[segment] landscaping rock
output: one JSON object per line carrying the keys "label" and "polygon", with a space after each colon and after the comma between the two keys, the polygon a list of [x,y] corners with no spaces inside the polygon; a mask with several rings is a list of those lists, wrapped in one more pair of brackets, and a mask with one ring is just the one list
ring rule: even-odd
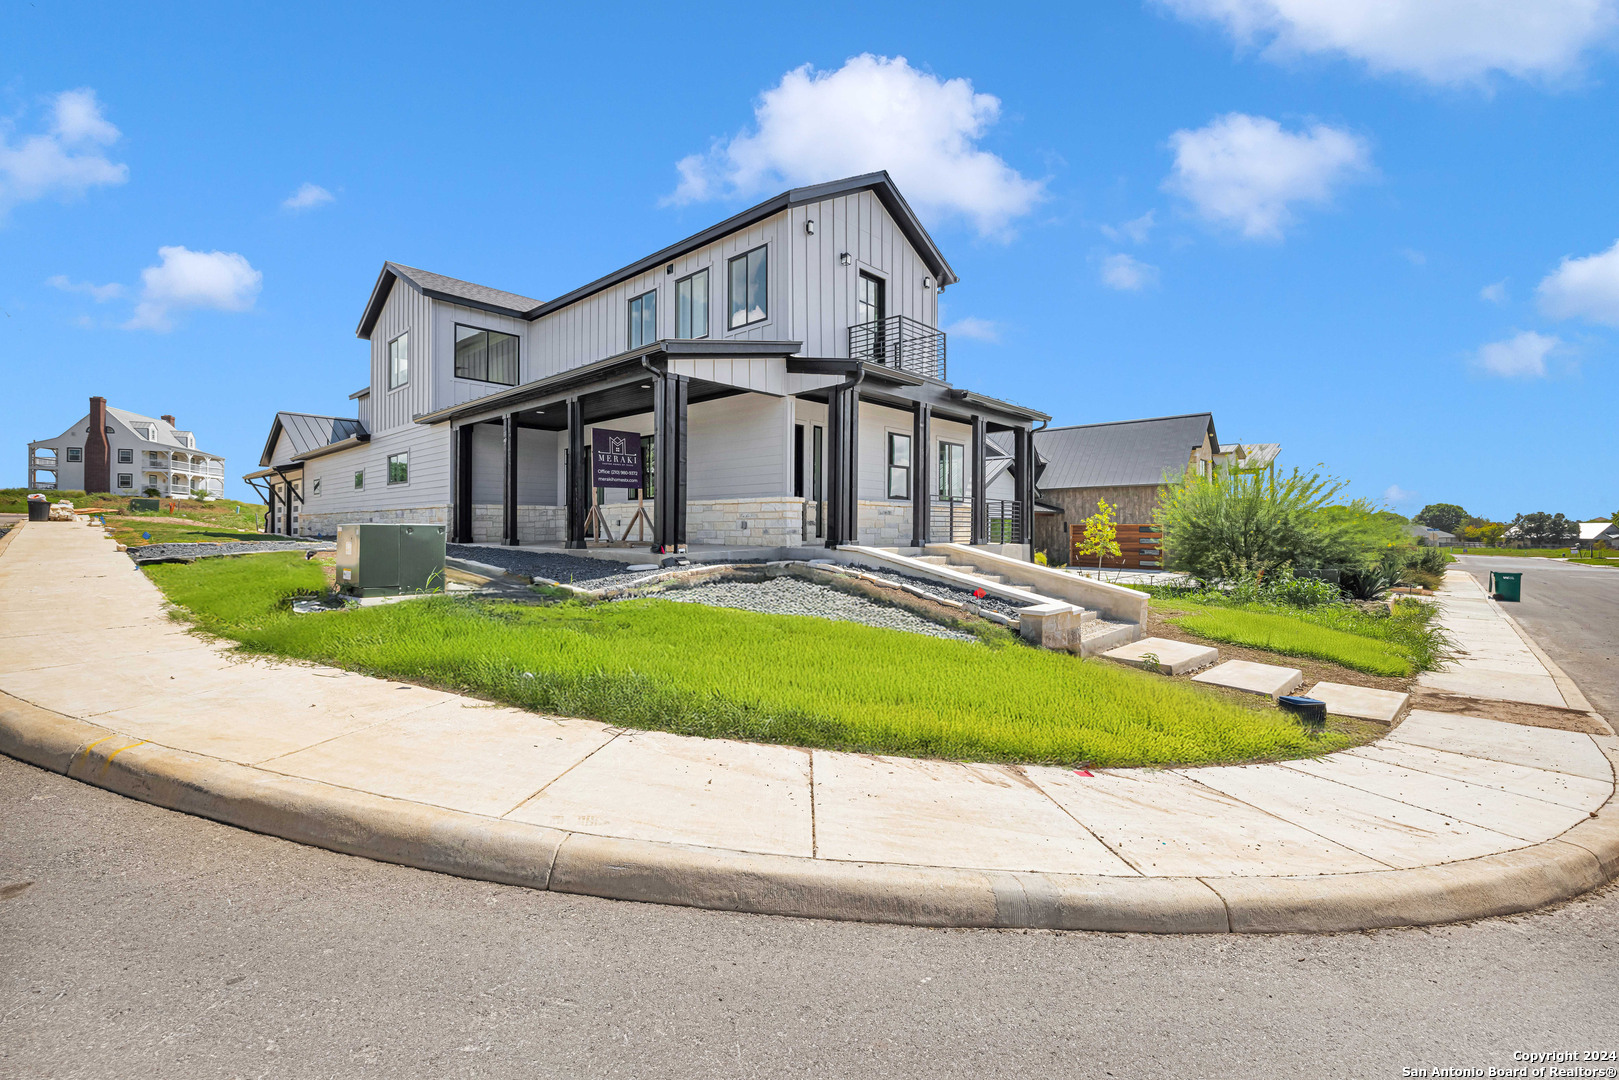
{"label": "landscaping rock", "polygon": [[137,565],[162,562],[187,562],[200,558],[284,551],[335,551],[335,543],[328,541],[277,540],[273,541],[248,541],[217,543],[161,543],[129,548],[126,552]]}
{"label": "landscaping rock", "polygon": [[660,599],[734,608],[770,614],[802,615],[849,622],[955,640],[975,641],[974,635],[935,624],[903,610],[789,576],[783,576],[762,582],[721,582],[668,590],[657,595]]}

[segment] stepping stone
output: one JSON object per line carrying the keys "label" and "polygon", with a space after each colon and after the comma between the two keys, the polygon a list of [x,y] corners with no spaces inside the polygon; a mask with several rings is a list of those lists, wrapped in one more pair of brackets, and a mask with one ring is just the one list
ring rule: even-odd
{"label": "stepping stone", "polygon": [[1323,681],[1317,684],[1307,692],[1308,696],[1325,701],[1328,714],[1376,721],[1390,725],[1409,699],[1408,694],[1398,692]]}
{"label": "stepping stone", "polygon": [[1297,669],[1238,660],[1232,660],[1192,677],[1194,681],[1267,696],[1273,698],[1293,693],[1302,683],[1302,673]]}
{"label": "stepping stone", "polygon": [[1105,657],[1146,669],[1153,669],[1151,657],[1156,657],[1156,670],[1169,675],[1178,675],[1214,664],[1218,659],[1218,649],[1180,641],[1150,637],[1127,644],[1103,653]]}

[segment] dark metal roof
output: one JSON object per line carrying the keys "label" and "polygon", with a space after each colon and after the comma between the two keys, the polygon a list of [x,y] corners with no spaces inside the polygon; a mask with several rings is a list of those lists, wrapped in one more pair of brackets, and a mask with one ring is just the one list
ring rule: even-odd
{"label": "dark metal roof", "polygon": [[1210,412],[1177,416],[1045,429],[1034,434],[1037,451],[1047,462],[1039,481],[1040,490],[1162,484],[1166,474],[1177,477],[1187,468],[1192,451],[1214,434],[1214,422]]}
{"label": "dark metal roof", "polygon": [[296,458],[333,443],[368,434],[363,424],[357,419],[288,412],[277,412],[260,460],[260,466],[269,466],[273,459],[276,445],[282,434],[286,435],[293,450],[292,458]]}
{"label": "dark metal roof", "polygon": [[440,299],[532,321],[673,260],[686,253],[792,207],[865,190],[873,190],[943,288],[960,280],[885,171],[792,189],[741,212],[702,231],[550,301],[540,301],[389,262],[384,265],[358,327],[356,336],[368,339],[396,278],[404,278],[425,294]]}

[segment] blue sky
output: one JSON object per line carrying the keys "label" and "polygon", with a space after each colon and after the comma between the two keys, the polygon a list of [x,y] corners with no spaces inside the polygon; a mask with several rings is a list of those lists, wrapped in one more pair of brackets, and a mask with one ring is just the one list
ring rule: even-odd
{"label": "blue sky", "polygon": [[775,15],[759,4],[447,8],[442,5],[281,6],[268,11],[8,3],[0,54],[0,356],[8,407],[0,412],[0,486],[24,484],[25,443],[65,429],[95,392],[132,411],[174,414],[239,475],[253,467],[276,408],[344,414],[365,377],[366,347],[352,332],[384,258],[542,298],[559,294],[793,184],[888,166],[963,279],[943,296],[954,382],[1045,409],[1063,424],[1212,410],[1223,440],[1282,442],[1285,464],[1319,464],[1404,513],[1444,500],[1494,518],[1540,509],[1589,517],[1619,508],[1611,450],[1619,317],[1615,0],[1386,0],[1373,15],[1341,0],[1121,0],[1016,11],[983,5],[827,5]]}

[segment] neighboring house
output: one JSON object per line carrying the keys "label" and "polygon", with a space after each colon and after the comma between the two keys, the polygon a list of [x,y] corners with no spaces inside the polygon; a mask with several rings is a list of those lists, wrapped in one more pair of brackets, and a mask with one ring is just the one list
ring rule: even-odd
{"label": "neighboring house", "polygon": [[1409,524],[1405,527],[1407,533],[1416,540],[1419,545],[1435,547],[1446,547],[1461,546],[1463,542],[1454,534],[1444,530],[1416,524]]}
{"label": "neighboring house", "polygon": [[[388,262],[383,265],[356,330],[371,345],[369,379],[351,420],[279,412],[255,479],[265,481],[281,528],[325,536],[354,521],[444,521],[454,541],[583,545],[592,498],[586,466],[596,427],[644,437],[643,489],[598,491],[611,527],[626,525],[640,494],[654,522],[648,542],[666,549],[689,543],[765,546],[860,543],[908,545],[950,537],[987,542],[992,531],[1027,543],[1033,504],[1033,427],[1048,416],[947,382],[945,336],[938,328],[938,294],[958,278],[885,172],[789,191],[557,298],[543,301]],[[1007,501],[991,508],[991,482]]]}
{"label": "neighboring house", "polygon": [[224,492],[225,458],[199,450],[193,432],[177,429],[173,415],[154,418],[109,407],[104,397],[90,397],[88,414],[56,438],[29,443],[29,487],[38,490],[73,490],[138,496],[153,488],[162,497],[190,497],[194,491],[218,497]]}
{"label": "neighboring house", "polygon": [[1238,473],[1254,473],[1265,472],[1274,475],[1275,460],[1281,449],[1280,443],[1256,443],[1252,444],[1220,444],[1214,460],[1215,468]]}
{"label": "neighboring house", "polygon": [[1619,545],[1619,526],[1612,522],[1596,521],[1579,523],[1580,532],[1579,545],[1587,549],[1593,549],[1597,543],[1604,543],[1610,546]]}
{"label": "neighboring house", "polygon": [[1037,481],[1040,501],[1056,511],[1036,516],[1035,548],[1066,563],[1069,551],[1069,525],[1080,523],[1096,512],[1104,499],[1114,508],[1115,522],[1140,524],[1153,523],[1161,493],[1167,484],[1175,483],[1189,471],[1211,476],[1221,449],[1210,412],[1139,420],[1049,428],[1035,432],[1034,442],[1044,465]]}

